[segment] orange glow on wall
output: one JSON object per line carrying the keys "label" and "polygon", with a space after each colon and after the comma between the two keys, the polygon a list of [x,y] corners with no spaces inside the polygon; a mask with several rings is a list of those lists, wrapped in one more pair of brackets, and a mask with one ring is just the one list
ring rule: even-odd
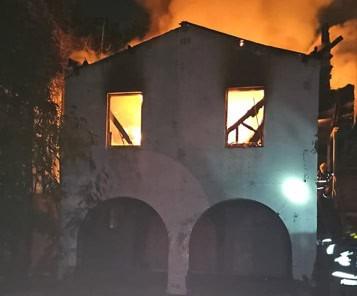
{"label": "orange glow on wall", "polygon": [[142,93],[134,92],[136,93],[116,93],[108,95],[108,101],[109,105],[108,112],[108,146],[141,146],[141,114],[143,99]]}
{"label": "orange glow on wall", "polygon": [[[175,28],[182,21],[190,22],[256,42],[306,53],[310,53],[316,44],[320,44],[321,39],[318,32],[319,24],[318,16],[321,9],[330,5],[334,0],[292,0],[288,1],[276,0],[225,0],[221,1],[215,0],[208,1],[204,0],[170,0],[165,14],[160,3],[167,1],[153,0],[138,0],[152,13],[152,27],[145,39],[155,36]],[[331,83],[333,87],[342,87],[347,83],[357,84],[357,19],[351,19],[343,24],[331,26],[331,40],[341,34],[345,39],[334,49],[332,61],[333,66]],[[336,10],[336,16],[344,12]],[[357,98],[357,86],[354,94]]]}
{"label": "orange glow on wall", "polygon": [[262,103],[264,96],[264,90],[262,89],[232,88],[227,90],[226,107],[227,112],[226,117],[226,130],[227,134],[226,143],[229,146],[262,146],[262,134],[258,135],[257,133],[263,133],[262,127],[264,116],[264,106],[259,107],[259,103]]}

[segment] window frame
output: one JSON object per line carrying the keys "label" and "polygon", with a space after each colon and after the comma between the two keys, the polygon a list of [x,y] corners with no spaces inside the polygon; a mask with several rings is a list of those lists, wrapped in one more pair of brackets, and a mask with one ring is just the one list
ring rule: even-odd
{"label": "window frame", "polygon": [[[105,147],[108,149],[138,149],[142,147],[143,143],[142,131],[143,123],[143,118],[142,114],[144,101],[144,95],[143,91],[116,91],[114,92],[107,92],[106,109],[106,120],[105,141]],[[140,111],[141,111],[141,123],[140,127],[141,135],[141,140],[140,145],[111,145],[110,142],[111,142],[110,135],[110,116],[111,98],[112,96],[121,95],[134,95],[139,93],[142,97],[142,103]]]}
{"label": "window frame", "polygon": [[[266,89],[264,85],[259,85],[257,86],[240,86],[226,87],[225,91],[224,102],[225,113],[224,116],[224,140],[225,142],[224,147],[227,148],[263,148],[265,145],[265,138],[266,106]],[[251,145],[244,143],[229,144],[228,141],[228,134],[229,136],[227,124],[228,114],[228,94],[230,90],[262,90],[264,91],[264,95],[263,99],[265,100],[264,105],[264,110],[262,122],[263,122],[263,134],[262,145],[259,146]]]}

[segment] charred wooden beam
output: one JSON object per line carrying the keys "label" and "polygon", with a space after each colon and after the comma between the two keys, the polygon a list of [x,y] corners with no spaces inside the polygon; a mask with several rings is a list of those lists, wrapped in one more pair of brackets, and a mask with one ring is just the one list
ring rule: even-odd
{"label": "charred wooden beam", "polygon": [[259,141],[259,139],[262,143],[263,141],[263,133],[264,123],[264,119],[263,121],[259,126],[255,133],[252,137],[249,142],[256,143],[260,142]]}
{"label": "charred wooden beam", "polygon": [[123,137],[127,142],[128,144],[133,145],[133,144],[129,136],[126,132],[122,125],[120,123],[111,111],[110,113],[110,118],[115,126]]}
{"label": "charred wooden beam", "polygon": [[227,129],[227,134],[234,130],[238,128],[239,125],[243,124],[243,123],[247,118],[256,116],[259,110],[263,107],[265,103],[265,99],[264,98],[261,100],[250,109],[247,111],[245,115],[244,115]]}

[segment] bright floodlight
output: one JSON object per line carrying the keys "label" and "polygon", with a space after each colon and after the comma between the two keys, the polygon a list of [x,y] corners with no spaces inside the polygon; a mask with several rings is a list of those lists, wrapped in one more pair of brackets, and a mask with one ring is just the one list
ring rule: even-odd
{"label": "bright floodlight", "polygon": [[287,178],[282,184],[282,191],[284,195],[287,199],[293,203],[303,205],[301,204],[305,204],[308,201],[309,197],[309,189],[307,183],[297,178]]}

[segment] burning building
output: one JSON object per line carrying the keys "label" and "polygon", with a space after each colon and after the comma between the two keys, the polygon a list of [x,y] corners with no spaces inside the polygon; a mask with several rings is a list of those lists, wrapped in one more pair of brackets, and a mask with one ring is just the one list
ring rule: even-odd
{"label": "burning building", "polygon": [[277,281],[286,282],[311,276],[315,254],[316,228],[316,180],[317,155],[315,148],[317,129],[320,62],[314,58],[300,53],[259,44],[183,21],[180,27],[93,64],[81,67],[67,78],[65,92],[65,114],[75,107],[77,116],[87,121],[88,131],[96,137],[95,144],[84,147],[89,158],[73,161],[64,158],[61,172],[63,189],[66,195],[62,202],[62,217],[63,229],[60,271],[63,275],[75,271],[77,275],[90,277],[94,274],[113,279],[118,285],[146,288],[159,287],[171,294],[185,295],[198,290],[217,291],[240,285],[248,286],[254,279],[254,287],[261,289]]}

